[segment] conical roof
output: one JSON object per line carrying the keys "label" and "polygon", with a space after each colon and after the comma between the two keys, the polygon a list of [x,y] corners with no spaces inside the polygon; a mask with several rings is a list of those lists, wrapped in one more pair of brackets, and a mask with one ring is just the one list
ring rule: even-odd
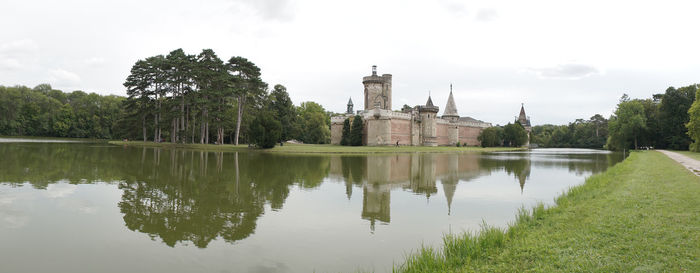
{"label": "conical roof", "polygon": [[443,114],[443,116],[459,116],[456,107],[456,105],[454,100],[452,91],[450,91],[450,92],[445,110]]}
{"label": "conical roof", "polygon": [[519,120],[526,120],[527,118],[524,108],[524,103],[523,105],[522,103],[521,108],[519,115]]}
{"label": "conical roof", "polygon": [[443,191],[445,195],[447,201],[448,209],[448,215],[452,214],[451,213],[451,205],[456,189],[458,180],[454,180],[449,181],[445,181],[445,180],[442,181]]}
{"label": "conical roof", "polygon": [[351,97],[348,102],[348,105],[353,105],[353,103],[351,99]]}
{"label": "conical roof", "polygon": [[430,94],[429,97],[426,103],[426,106],[429,107],[434,107],[434,105],[432,101]]}

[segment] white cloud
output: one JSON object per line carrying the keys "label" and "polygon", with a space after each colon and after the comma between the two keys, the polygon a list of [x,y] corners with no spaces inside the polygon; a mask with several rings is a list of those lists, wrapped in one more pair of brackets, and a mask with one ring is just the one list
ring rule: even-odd
{"label": "white cloud", "polygon": [[101,57],[91,57],[93,58],[88,58],[83,60],[83,63],[88,66],[96,66],[101,65],[105,63],[105,59]]}
{"label": "white cloud", "polygon": [[76,74],[72,72],[66,70],[60,69],[54,69],[49,72],[50,76],[49,81],[53,84],[60,86],[75,86],[81,83],[81,78]]}
{"label": "white cloud", "polygon": [[496,10],[494,9],[486,8],[488,9],[482,9],[478,10],[478,11],[475,18],[477,21],[480,21],[484,22],[491,21],[497,18],[498,14]]}
{"label": "white cloud", "polygon": [[39,47],[36,42],[30,39],[24,39],[20,40],[16,40],[1,44],[0,45],[0,55],[12,56],[16,56],[31,53],[37,51]]}
{"label": "white cloud", "polygon": [[584,78],[592,75],[599,74],[600,70],[593,66],[581,64],[568,63],[570,64],[561,64],[553,67],[535,68],[530,68],[526,70],[529,71],[543,78],[564,79],[575,80]]}

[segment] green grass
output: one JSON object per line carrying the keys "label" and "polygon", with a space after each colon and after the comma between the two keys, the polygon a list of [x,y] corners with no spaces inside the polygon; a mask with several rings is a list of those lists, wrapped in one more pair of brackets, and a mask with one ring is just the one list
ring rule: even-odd
{"label": "green grass", "polygon": [[395,272],[700,272],[700,179],[658,151],[632,152],[628,159],[605,172],[588,178],[584,184],[573,188],[556,200],[556,206],[546,208],[541,205],[531,210],[521,210],[516,219],[506,230],[486,226],[478,233],[444,236],[444,244],[440,250],[426,247],[407,257],[404,263],[396,267]]}
{"label": "green grass", "polygon": [[250,148],[246,145],[237,145],[226,144],[222,145],[204,144],[185,144],[157,143],[137,141],[131,141],[127,142],[121,141],[110,141],[109,144],[119,145],[142,146],[150,147],[179,148],[220,151],[254,151],[276,153],[308,153],[361,154],[384,153],[414,153],[418,152],[429,153],[454,152],[484,152],[507,151],[523,150],[523,148],[512,148],[496,147],[492,148],[470,147],[461,147],[443,146],[435,147],[413,146],[402,146],[398,147],[390,146],[357,146],[359,147],[322,144],[286,144],[283,146],[277,146],[271,149],[254,149]]}

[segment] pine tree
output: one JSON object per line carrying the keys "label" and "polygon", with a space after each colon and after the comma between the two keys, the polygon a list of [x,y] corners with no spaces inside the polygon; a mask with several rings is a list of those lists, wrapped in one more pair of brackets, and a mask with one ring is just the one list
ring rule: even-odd
{"label": "pine tree", "polygon": [[350,125],[350,119],[348,118],[347,117],[344,121],[342,132],[342,135],[340,144],[344,146],[346,146],[350,144],[350,134],[351,130]]}
{"label": "pine tree", "polygon": [[362,146],[363,123],[362,117],[360,115],[356,115],[354,118],[351,129],[350,134],[350,145],[355,146]]}

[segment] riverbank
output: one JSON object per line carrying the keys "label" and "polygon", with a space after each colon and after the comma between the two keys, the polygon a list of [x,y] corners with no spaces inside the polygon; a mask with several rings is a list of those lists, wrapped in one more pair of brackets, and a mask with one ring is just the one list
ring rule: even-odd
{"label": "riverbank", "polygon": [[521,211],[516,220],[507,230],[486,227],[477,235],[446,235],[441,250],[426,247],[407,257],[406,262],[395,269],[399,272],[630,272],[700,272],[700,182],[699,178],[665,155],[654,151],[632,152],[629,158],[604,172],[588,178],[584,184],[573,188],[556,200],[556,206],[549,208],[540,206],[528,211]]}
{"label": "riverbank", "polygon": [[315,153],[354,154],[393,153],[435,153],[456,152],[460,153],[465,152],[490,152],[527,150],[524,148],[492,147],[488,148],[476,147],[463,147],[441,146],[436,147],[414,146],[346,146],[323,144],[287,144],[269,149],[256,149],[250,148],[246,145],[237,145],[225,144],[221,145],[205,144],[185,144],[159,143],[136,141],[109,141],[109,144],[124,146],[159,147],[164,148],[177,148],[192,149],[214,151],[251,151],[277,153],[293,153],[298,154]]}

